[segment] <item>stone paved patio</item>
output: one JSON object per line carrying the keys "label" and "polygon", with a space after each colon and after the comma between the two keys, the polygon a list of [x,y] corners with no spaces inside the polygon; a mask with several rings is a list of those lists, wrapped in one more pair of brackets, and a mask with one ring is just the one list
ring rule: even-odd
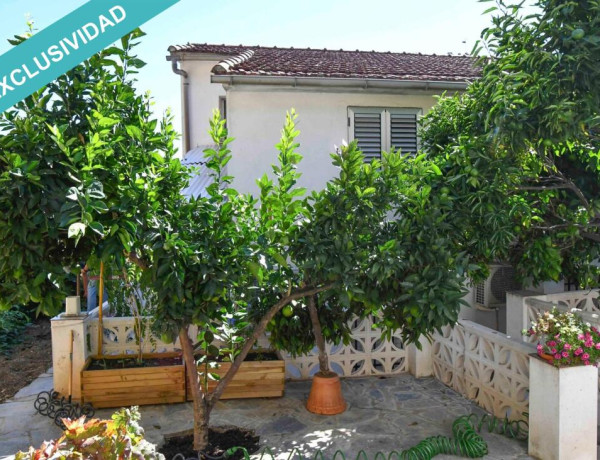
{"label": "stone paved patio", "polygon": [[[433,378],[416,379],[406,373],[397,377],[348,379],[343,382],[343,391],[348,403],[348,409],[344,414],[330,417],[313,415],[302,407],[310,388],[310,382],[287,382],[285,398],[226,401],[218,403],[211,419],[212,425],[233,424],[255,429],[260,436],[262,445],[274,447],[277,458],[288,458],[290,452],[295,449],[309,459],[318,448],[330,459],[337,449],[343,451],[349,459],[354,459],[360,450],[365,450],[372,460],[378,450],[387,454],[394,450],[400,451],[416,444],[425,437],[436,435],[450,436],[452,421],[461,415],[482,412],[479,408]],[[33,408],[33,401],[38,392],[50,389],[52,382],[51,374],[44,374],[28,387],[23,389],[10,401],[0,405],[0,458],[32,445],[39,446],[43,440],[58,437],[59,430],[50,419],[36,414]],[[141,407],[142,421],[148,441],[161,443],[163,434],[181,431],[191,427],[192,411],[190,403]],[[526,443],[490,434],[484,433],[489,449],[488,459],[528,459]],[[112,410],[101,410],[96,415],[109,418]]]}

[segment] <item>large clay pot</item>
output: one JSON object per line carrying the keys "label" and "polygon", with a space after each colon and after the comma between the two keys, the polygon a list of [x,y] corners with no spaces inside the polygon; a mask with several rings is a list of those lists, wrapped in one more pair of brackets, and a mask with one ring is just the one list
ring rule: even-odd
{"label": "large clay pot", "polygon": [[306,406],[307,410],[313,413],[324,415],[335,415],[344,412],[346,408],[346,403],[342,395],[340,379],[338,375],[332,372],[326,373],[318,372],[313,378],[311,389]]}

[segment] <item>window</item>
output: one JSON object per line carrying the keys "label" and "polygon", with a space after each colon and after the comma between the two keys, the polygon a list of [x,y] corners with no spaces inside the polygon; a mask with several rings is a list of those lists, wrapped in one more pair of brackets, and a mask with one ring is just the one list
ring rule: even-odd
{"label": "window", "polygon": [[224,96],[219,96],[219,111],[221,115],[222,119],[224,119],[226,123],[226,129],[227,127],[227,110],[226,97]]}
{"label": "window", "polygon": [[380,157],[382,151],[389,151],[393,148],[399,149],[404,153],[416,153],[418,148],[417,125],[418,116],[422,113],[422,109],[406,108],[380,108],[350,107],[348,121],[350,140],[357,140],[359,147],[364,154],[367,161]]}

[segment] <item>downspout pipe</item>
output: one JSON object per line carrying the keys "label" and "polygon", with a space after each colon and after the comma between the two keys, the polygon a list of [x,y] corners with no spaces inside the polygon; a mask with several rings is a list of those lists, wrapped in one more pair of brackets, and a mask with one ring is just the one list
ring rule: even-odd
{"label": "downspout pipe", "polygon": [[189,86],[188,73],[178,67],[179,60],[175,57],[172,61],[172,71],[183,78],[182,86],[183,92],[182,96],[183,128],[183,156],[190,150],[190,140],[189,117]]}

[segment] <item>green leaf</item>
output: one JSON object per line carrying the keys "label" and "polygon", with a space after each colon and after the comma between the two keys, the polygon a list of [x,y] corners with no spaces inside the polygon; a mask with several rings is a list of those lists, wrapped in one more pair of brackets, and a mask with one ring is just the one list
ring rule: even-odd
{"label": "green leaf", "polygon": [[127,125],[126,128],[128,135],[136,139],[141,141],[143,136],[141,131],[139,127],[132,125]]}
{"label": "green leaf", "polygon": [[109,128],[114,126],[120,122],[120,120],[116,118],[104,117],[102,117],[98,120],[98,124],[100,128]]}
{"label": "green leaf", "polygon": [[68,237],[76,239],[77,243],[81,237],[85,235],[86,225],[80,222],[76,222],[76,223],[71,224],[68,229]]}

